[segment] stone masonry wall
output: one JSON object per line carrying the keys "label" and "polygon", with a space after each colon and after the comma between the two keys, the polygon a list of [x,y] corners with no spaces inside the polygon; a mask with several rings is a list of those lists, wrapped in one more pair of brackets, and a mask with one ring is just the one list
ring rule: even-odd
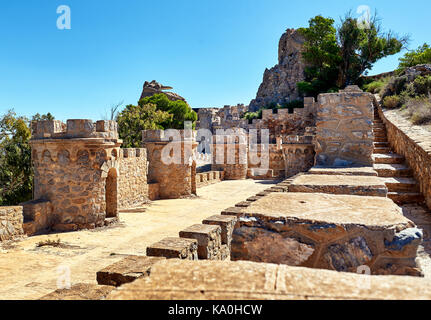
{"label": "stone masonry wall", "polygon": [[368,166],[372,165],[373,139],[372,123],[373,119],[373,98],[371,94],[362,92],[358,87],[347,87],[346,90],[335,93],[320,94],[318,97],[318,107],[316,123],[316,166],[352,166],[359,165]]}
{"label": "stone masonry wall", "polygon": [[[32,147],[32,159],[34,170],[34,200],[49,200],[52,207],[52,216],[48,220],[54,230],[66,231],[103,226],[107,212],[108,204],[119,202],[112,195],[109,202],[107,198],[106,185],[109,178],[112,182],[118,177],[120,140],[118,140],[117,125],[114,121],[98,121],[94,124],[91,120],[83,119],[73,119],[64,124],[60,120],[32,122],[32,138],[30,142]],[[114,214],[119,209],[110,207]],[[115,189],[116,184],[112,184],[110,188]]]}
{"label": "stone masonry wall", "polygon": [[[197,146],[193,132],[181,130],[181,136],[172,141],[165,141],[165,134],[163,130],[145,130],[142,132],[143,138],[143,146],[147,149],[148,161],[148,183],[158,183],[158,196],[162,199],[173,199],[190,196],[196,194],[196,163],[192,160],[192,156]],[[175,150],[180,150],[179,154],[180,158],[170,163],[164,163],[170,159],[163,159],[163,154],[164,150],[170,150],[168,152],[172,161],[176,156]]]}
{"label": "stone masonry wall", "polygon": [[68,227],[75,228],[80,228],[103,225],[105,217],[105,179],[102,178],[102,171],[100,167],[105,161],[106,156],[103,150],[88,149],[85,145],[59,145],[55,144],[43,145],[39,144],[33,151],[34,177],[34,198],[50,200],[53,208],[53,220],[59,229],[67,228],[66,224],[74,224]]}
{"label": "stone masonry wall", "polygon": [[136,149],[120,149],[119,166],[118,189],[118,204],[119,208],[129,208],[143,204],[144,202],[148,200],[149,194],[147,179],[147,150],[143,148]]}
{"label": "stone masonry wall", "polygon": [[23,222],[23,206],[5,206],[0,208],[0,241],[8,240],[12,239],[16,236],[23,235],[23,230],[22,226]]}
{"label": "stone masonry wall", "polygon": [[395,111],[388,110],[382,111],[381,107],[378,107],[378,112],[386,127],[388,139],[391,146],[395,152],[404,156],[409,166],[413,171],[415,179],[419,182],[420,190],[424,196],[427,205],[431,210],[431,132],[417,126],[413,126],[408,120],[404,119]]}

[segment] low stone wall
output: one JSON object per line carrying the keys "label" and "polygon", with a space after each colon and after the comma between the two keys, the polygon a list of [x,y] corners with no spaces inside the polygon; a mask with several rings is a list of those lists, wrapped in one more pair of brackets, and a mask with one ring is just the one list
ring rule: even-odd
{"label": "low stone wall", "polygon": [[207,172],[197,173],[196,176],[196,185],[198,188],[201,187],[223,181],[224,176],[224,172],[222,171],[209,171]]}
{"label": "low stone wall", "polygon": [[53,216],[52,214],[53,210],[51,202],[47,200],[40,199],[26,202],[21,204],[23,208],[24,223],[23,225],[24,233],[30,236],[39,233],[49,230],[52,226],[54,222]]}
{"label": "low stone wall", "polygon": [[379,105],[378,110],[379,114],[385,125],[387,130],[388,141],[395,152],[404,156],[409,166],[413,171],[414,177],[419,183],[421,193],[424,195],[427,206],[431,209],[431,132],[417,126],[413,126],[409,121],[403,118],[393,110],[387,110],[383,111]]}
{"label": "low stone wall", "polygon": [[140,205],[145,202],[148,198],[147,169],[147,156],[146,149],[142,148],[136,149],[121,149],[120,152],[119,171],[118,182],[118,208],[129,208]]}
{"label": "low stone wall", "polygon": [[0,241],[8,240],[12,239],[16,236],[23,235],[23,230],[22,226],[23,222],[23,206],[6,206],[4,207],[0,207]]}

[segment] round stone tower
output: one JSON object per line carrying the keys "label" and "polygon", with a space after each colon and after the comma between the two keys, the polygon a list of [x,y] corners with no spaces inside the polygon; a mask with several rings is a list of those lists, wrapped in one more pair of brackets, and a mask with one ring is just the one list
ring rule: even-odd
{"label": "round stone tower", "polygon": [[115,217],[118,212],[117,179],[118,175],[118,158],[122,141],[118,139],[117,126],[116,121],[98,121],[94,123],[90,120],[81,119],[69,120],[65,124],[58,120],[37,121],[32,123],[32,138],[30,142],[32,149],[32,160],[34,168],[34,193],[33,198],[46,200],[51,203],[52,211],[50,219],[53,230],[66,231],[103,226],[106,217]]}

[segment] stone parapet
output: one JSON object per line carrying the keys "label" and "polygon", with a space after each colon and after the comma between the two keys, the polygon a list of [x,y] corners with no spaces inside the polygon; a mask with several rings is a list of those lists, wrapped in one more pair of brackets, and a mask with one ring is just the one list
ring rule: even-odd
{"label": "stone parapet", "polygon": [[175,259],[160,262],[152,268],[151,276],[117,288],[108,296],[108,300],[235,300],[308,300],[312,299],[327,300],[400,300],[431,299],[431,282],[428,278],[422,279],[414,277],[386,276],[373,276],[291,266],[243,261],[230,262],[222,261],[188,261]]}
{"label": "stone parapet", "polygon": [[386,127],[388,140],[395,152],[403,156],[411,169],[415,178],[419,184],[421,193],[424,195],[427,206],[431,209],[431,133],[423,128],[413,125],[406,119],[399,115],[397,110],[383,110],[379,105],[378,112]]}
{"label": "stone parapet", "polygon": [[86,119],[68,119],[65,125],[61,120],[51,120],[33,121],[31,126],[32,132],[32,140],[45,139],[66,139],[89,138],[118,139],[117,123],[114,121],[100,120],[94,123],[92,120]]}
{"label": "stone parapet", "polygon": [[372,165],[373,142],[374,138],[372,127],[373,119],[374,115],[373,110],[373,96],[369,93],[362,92],[356,88],[347,87],[346,90],[335,93],[320,94],[318,97],[318,106],[316,124],[316,159],[315,164],[321,166],[350,166],[361,165],[363,166]]}

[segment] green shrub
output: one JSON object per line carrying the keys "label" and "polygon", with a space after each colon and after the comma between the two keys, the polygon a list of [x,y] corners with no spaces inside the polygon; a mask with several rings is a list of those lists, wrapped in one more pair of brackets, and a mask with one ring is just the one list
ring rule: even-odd
{"label": "green shrub", "polygon": [[387,77],[373,81],[370,83],[364,85],[363,88],[366,91],[375,94],[380,94],[385,86],[387,85],[390,80],[390,77]]}
{"label": "green shrub", "polygon": [[387,108],[392,109],[397,108],[401,106],[401,100],[399,96],[395,95],[393,96],[388,96],[383,99],[383,106]]}
{"label": "green shrub", "polygon": [[431,92],[431,76],[418,76],[413,82],[414,92],[415,90],[416,95],[429,95]]}
{"label": "green shrub", "polygon": [[418,47],[418,49],[406,53],[403,57],[399,59],[400,63],[397,72],[400,73],[404,70],[409,67],[415,66],[420,64],[424,64],[431,63],[431,48],[428,44],[424,43],[422,46]]}

